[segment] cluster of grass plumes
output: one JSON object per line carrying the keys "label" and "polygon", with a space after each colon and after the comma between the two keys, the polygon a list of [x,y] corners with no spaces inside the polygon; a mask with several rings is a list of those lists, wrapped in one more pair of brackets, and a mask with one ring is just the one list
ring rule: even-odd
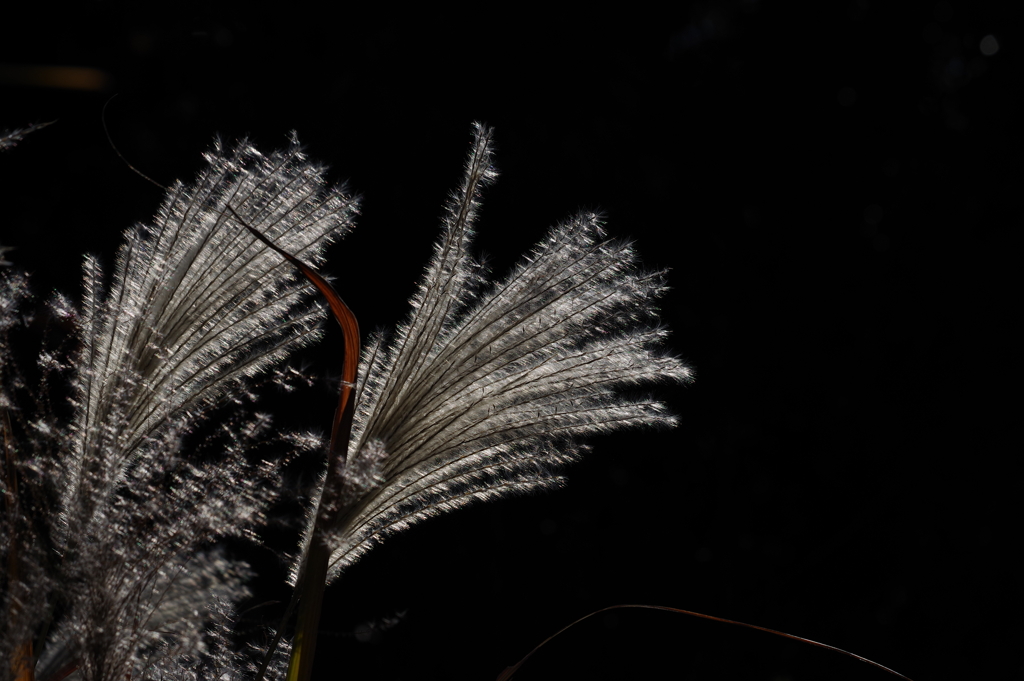
{"label": "cluster of grass plumes", "polygon": [[[7,569],[0,583],[0,677],[56,681],[70,672],[87,681],[159,678],[236,678],[281,676],[291,636],[257,656],[240,654],[231,639],[232,607],[246,597],[248,568],[217,547],[228,536],[257,540],[266,512],[278,494],[281,462],[260,457],[259,444],[270,437],[271,417],[256,410],[251,396],[272,366],[314,339],[326,314],[301,272],[325,293],[336,316],[345,305],[305,263],[319,264],[324,246],[350,228],[357,203],[341,189],[326,187],[321,169],[307,161],[294,140],[286,150],[265,156],[243,141],[231,151],[216,143],[195,184],[173,186],[154,222],[127,230],[108,288],[100,261],[87,256],[81,302],[54,296],[47,312],[72,330],[67,351],[43,350],[30,360],[41,377],[29,392],[11,342],[33,301],[26,277],[9,269],[0,273],[0,406],[4,418],[0,555]],[[345,419],[339,416],[291,574],[298,594],[318,600],[324,584],[383,539],[422,519],[477,501],[559,485],[560,467],[583,451],[576,438],[621,428],[674,423],[659,401],[630,394],[639,385],[689,379],[687,367],[663,352],[653,305],[664,289],[663,273],[642,273],[630,245],[607,240],[596,215],[583,215],[557,226],[509,276],[493,284],[469,252],[481,189],[494,179],[490,131],[478,125],[464,180],[449,204],[440,241],[412,303],[413,312],[391,337],[377,334],[363,350]],[[294,648],[308,674],[316,623],[300,610]],[[40,408],[50,387],[71,396],[68,410]],[[200,424],[219,434],[200,443],[193,437]]]}
{"label": "cluster of grass plumes", "polygon": [[[271,418],[254,410],[249,397],[259,376],[300,346],[315,340],[325,312],[287,264],[224,214],[226,205],[291,249],[316,263],[326,245],[349,228],[356,203],[340,190],[327,188],[320,168],[310,164],[296,145],[266,157],[244,142],[229,152],[218,143],[207,157],[208,166],[191,186],[175,184],[153,223],[130,228],[116,257],[112,285],[104,286],[105,271],[96,257],[85,258],[83,297],[77,304],[58,296],[49,302],[49,313],[74,330],[69,357],[44,350],[34,361],[42,367],[42,393],[59,378],[70,384],[71,418],[64,420],[28,407],[21,370],[13,361],[9,334],[16,330],[29,295],[26,277],[8,272],[2,281],[2,407],[10,425],[5,428],[3,559],[10,567],[4,586],[0,638],[5,660],[30,653],[41,681],[75,670],[86,681],[143,677],[202,651],[219,603],[235,603],[246,596],[247,566],[229,561],[214,543],[230,536],[254,537],[277,490],[278,462],[262,460],[251,452],[270,432]],[[204,424],[217,435],[199,444],[189,437]]]}

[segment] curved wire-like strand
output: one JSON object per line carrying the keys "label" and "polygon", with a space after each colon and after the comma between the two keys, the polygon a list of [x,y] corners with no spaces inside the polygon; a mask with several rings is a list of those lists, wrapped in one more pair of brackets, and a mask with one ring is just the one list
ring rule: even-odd
{"label": "curved wire-like strand", "polygon": [[596,615],[612,610],[629,608],[658,610],[676,613],[756,630],[797,641],[847,656],[877,668],[907,681],[912,681],[909,677],[870,659],[834,646],[784,632],[751,624],[673,607],[641,604],[620,604],[599,609],[584,616],[563,627],[540,643],[514,665],[507,668],[497,677],[496,681],[509,681],[518,669],[542,647],[572,627]]}

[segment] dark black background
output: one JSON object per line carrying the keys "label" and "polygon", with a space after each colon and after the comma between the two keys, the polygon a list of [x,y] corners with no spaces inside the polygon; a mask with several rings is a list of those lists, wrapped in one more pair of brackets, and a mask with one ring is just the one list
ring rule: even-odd
{"label": "dark black background", "polygon": [[[1024,676],[1020,535],[1020,441],[1009,423],[1019,401],[1010,334],[1020,212],[1021,37],[1007,25],[1012,3],[937,2],[893,11],[891,3],[842,1],[782,9],[775,2],[682,2],[671,12],[557,16],[521,8],[502,14],[394,13],[367,17],[338,4],[327,11],[290,2],[267,10],[163,6],[141,15],[108,3],[82,3],[76,13],[13,17],[6,28],[3,65],[87,66],[106,74],[106,88],[87,91],[16,84],[9,68],[0,89],[0,127],[57,120],[0,158],[4,211],[0,239],[44,296],[52,287],[74,295],[83,251],[111,257],[123,229],[154,214],[162,192],[132,173],[110,148],[100,123],[103,105],[112,138],[127,160],[162,183],[193,177],[214,134],[279,147],[294,128],[313,156],[365,198],[358,229],[331,251],[326,271],[345,280],[343,294],[366,330],[398,321],[435,238],[443,200],[458,181],[474,119],[496,127],[501,180],[486,195],[478,245],[500,274],[554,222],[582,208],[603,208],[612,234],[636,240],[646,266],[673,268],[662,314],[674,349],[697,369],[695,384],[662,392],[681,419],[677,431],[602,437],[562,492],[472,508],[415,528],[371,554],[328,590],[316,678],[490,679],[559,627],[592,610],[621,602],[671,605],[776,628],[856,651],[918,680]],[[858,662],[771,636],[661,612],[619,611],[594,618],[550,644],[515,677],[522,678],[891,679]],[[326,428],[334,401],[320,386],[283,423]],[[332,376],[332,338],[306,361],[311,375]],[[273,560],[263,553],[265,599],[281,597]],[[1000,51],[986,57],[978,47],[985,35],[995,35]]]}

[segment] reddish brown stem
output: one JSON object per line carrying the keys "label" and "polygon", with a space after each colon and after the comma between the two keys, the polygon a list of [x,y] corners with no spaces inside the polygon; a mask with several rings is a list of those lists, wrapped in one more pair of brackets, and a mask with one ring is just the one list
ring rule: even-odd
{"label": "reddish brown stem", "polygon": [[[271,242],[265,236],[242,220],[230,205],[227,209],[252,235],[296,267],[323,295],[343,332],[342,361],[342,381],[337,409],[334,418],[327,464],[327,475],[320,504],[320,508],[336,508],[335,498],[340,482],[337,478],[345,464],[354,411],[354,390],[357,378],[360,344],[360,333],[357,319],[330,283],[310,267]],[[301,568],[297,590],[299,602],[296,630],[286,681],[308,681],[311,675],[323,594],[326,582],[330,552],[322,540],[326,526],[333,519],[324,517],[318,509],[305,565]],[[266,667],[266,659],[260,677]]]}

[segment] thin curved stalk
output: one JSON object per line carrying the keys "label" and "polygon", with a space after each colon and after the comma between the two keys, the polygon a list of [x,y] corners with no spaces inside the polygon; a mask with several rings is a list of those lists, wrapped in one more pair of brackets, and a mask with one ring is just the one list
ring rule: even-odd
{"label": "thin curved stalk", "polygon": [[[296,589],[299,602],[299,610],[287,677],[287,681],[308,681],[311,675],[316,646],[317,634],[327,574],[330,551],[322,538],[336,511],[338,480],[346,462],[346,450],[351,432],[354,409],[353,391],[357,380],[360,340],[358,321],[331,284],[314,270],[271,242],[262,234],[239,218],[233,209],[228,209],[254,236],[293,264],[322,294],[343,331],[342,362],[342,379],[339,401],[334,418],[327,465],[327,477],[317,513],[315,528]],[[268,661],[274,650],[270,649],[266,656]]]}

